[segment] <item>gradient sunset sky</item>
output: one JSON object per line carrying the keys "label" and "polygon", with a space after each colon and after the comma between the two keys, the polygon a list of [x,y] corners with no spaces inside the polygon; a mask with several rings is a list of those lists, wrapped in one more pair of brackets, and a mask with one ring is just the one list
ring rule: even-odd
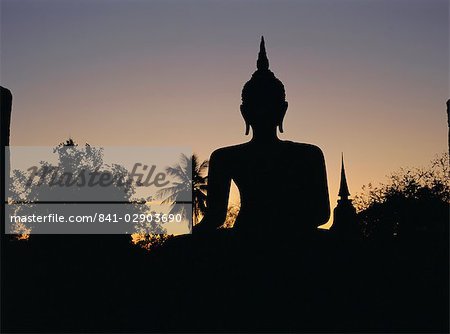
{"label": "gradient sunset sky", "polygon": [[10,145],[54,146],[71,136],[78,142],[99,146],[147,146],[175,145],[190,146],[203,159],[207,159],[214,149],[247,141],[239,109],[242,86],[255,70],[260,36],[264,34],[271,71],[284,83],[289,106],[281,138],[315,144],[322,148],[326,159],[331,207],[335,208],[339,183],[340,157],[344,151],[348,183],[352,195],[361,190],[361,185],[386,181],[385,176],[401,167],[426,165],[436,154],[447,151],[447,129],[445,103],[449,96],[449,2],[445,0],[387,0],[231,1],[189,1],[77,0],[71,1],[17,0],[1,0],[1,44],[0,65],[1,85],[10,88],[14,96]]}

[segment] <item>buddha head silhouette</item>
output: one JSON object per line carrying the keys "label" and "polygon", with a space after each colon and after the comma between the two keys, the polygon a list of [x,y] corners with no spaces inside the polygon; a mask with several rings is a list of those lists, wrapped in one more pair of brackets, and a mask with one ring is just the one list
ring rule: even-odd
{"label": "buddha head silhouette", "polygon": [[280,132],[283,133],[283,121],[288,105],[285,99],[285,93],[284,86],[280,80],[276,78],[273,72],[269,70],[269,62],[267,57],[265,48],[264,37],[261,37],[260,49],[257,62],[257,69],[253,74],[251,78],[244,86],[242,92],[242,103],[240,107],[241,113],[245,121],[246,127],[245,133],[247,136],[251,125],[253,131],[266,132],[272,131],[278,127]]}

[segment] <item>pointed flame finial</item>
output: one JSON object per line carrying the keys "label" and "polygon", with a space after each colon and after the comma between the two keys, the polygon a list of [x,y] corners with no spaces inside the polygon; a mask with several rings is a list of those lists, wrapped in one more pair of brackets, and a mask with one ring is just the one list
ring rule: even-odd
{"label": "pointed flame finial", "polygon": [[257,69],[260,70],[268,70],[269,68],[269,62],[266,53],[264,37],[262,36],[261,35],[260,50],[258,56],[257,65]]}
{"label": "pointed flame finial", "polygon": [[339,197],[340,195],[341,199],[348,199],[348,198],[350,195],[347,183],[345,172],[343,156],[343,153],[341,153],[341,174],[340,187],[338,195]]}

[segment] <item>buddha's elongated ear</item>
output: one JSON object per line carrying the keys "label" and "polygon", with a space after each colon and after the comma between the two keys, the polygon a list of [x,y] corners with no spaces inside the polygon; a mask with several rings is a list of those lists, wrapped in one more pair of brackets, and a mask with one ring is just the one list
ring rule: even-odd
{"label": "buddha's elongated ear", "polygon": [[243,116],[245,123],[246,128],[245,133],[245,135],[247,135],[249,134],[250,126],[249,122],[248,122],[246,113],[246,109],[244,105],[245,104],[241,104],[240,109],[242,117]]}
{"label": "buddha's elongated ear", "polygon": [[288,102],[286,101],[284,101],[283,105],[280,111],[281,114],[280,115],[278,126],[280,133],[283,133],[283,122],[288,106]]}
{"label": "buddha's elongated ear", "polygon": [[246,120],[245,124],[246,126],[245,135],[249,135],[249,133],[250,127],[248,122]]}

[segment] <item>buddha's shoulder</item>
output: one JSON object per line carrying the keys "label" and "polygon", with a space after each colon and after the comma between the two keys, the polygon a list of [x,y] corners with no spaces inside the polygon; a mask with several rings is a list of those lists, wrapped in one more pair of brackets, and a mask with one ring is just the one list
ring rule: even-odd
{"label": "buddha's shoulder", "polygon": [[[245,143],[236,145],[224,147],[217,149],[211,154],[211,159],[218,160],[226,160],[229,158],[236,158],[242,155],[251,155],[255,152],[261,151],[261,148],[256,148],[249,143]],[[294,154],[298,155],[323,158],[323,154],[321,149],[317,146],[312,144],[292,142],[293,141],[283,141],[279,143],[281,149]]]}
{"label": "buddha's shoulder", "polygon": [[248,143],[244,143],[242,144],[234,145],[220,148],[213,151],[211,155],[211,159],[224,159],[226,158],[235,156],[236,154],[240,154],[248,150]]}
{"label": "buddha's shoulder", "polygon": [[288,149],[294,150],[302,153],[316,155],[323,156],[323,152],[322,151],[318,146],[312,144],[306,143],[301,143],[289,141],[283,141],[283,143],[286,147]]}

